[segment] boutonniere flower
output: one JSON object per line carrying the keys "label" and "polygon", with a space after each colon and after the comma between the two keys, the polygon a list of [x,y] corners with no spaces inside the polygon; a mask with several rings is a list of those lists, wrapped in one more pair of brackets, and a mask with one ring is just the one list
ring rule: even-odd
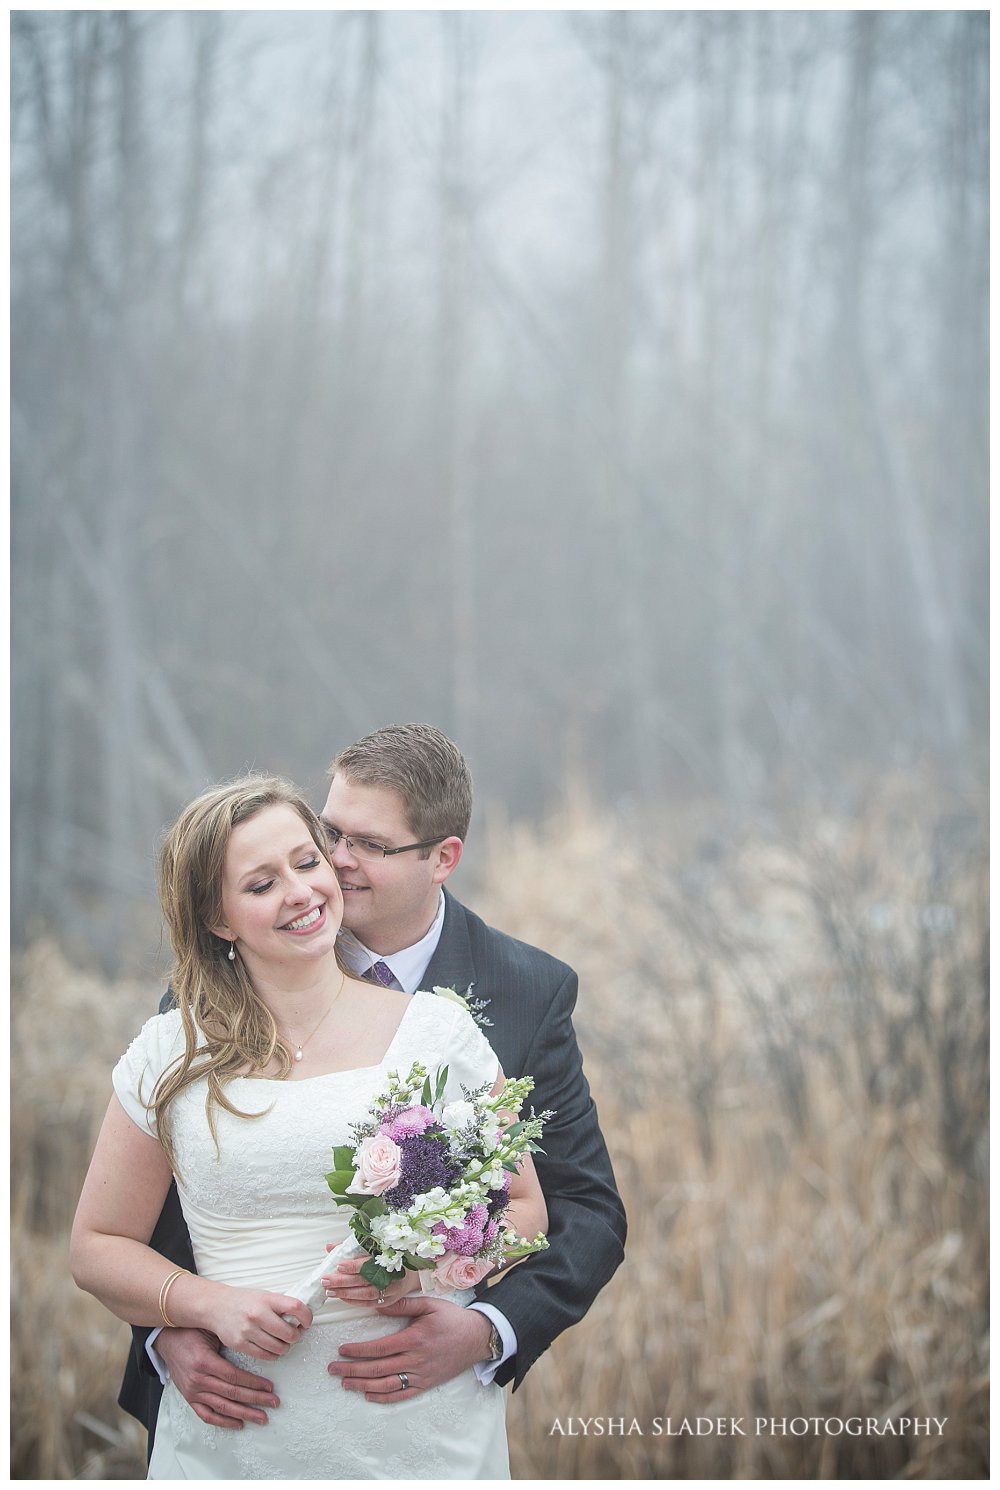
{"label": "boutonniere flower", "polygon": [[480,1028],[493,1028],[493,1022],[486,1015],[485,1011],[491,1000],[477,997],[472,994],[472,989],[474,985],[470,983],[464,995],[459,993],[452,987],[434,986],[431,991],[436,995],[449,1000],[465,1008]]}

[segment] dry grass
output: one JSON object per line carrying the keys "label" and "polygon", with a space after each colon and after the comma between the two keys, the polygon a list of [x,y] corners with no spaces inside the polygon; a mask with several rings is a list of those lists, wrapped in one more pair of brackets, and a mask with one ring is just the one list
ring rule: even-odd
{"label": "dry grass", "polygon": [[13,980],[12,1089],[12,1311],[11,1470],[13,1478],[127,1478],[145,1474],[145,1432],[116,1406],[115,1400],[128,1345],[128,1329],[72,1283],[67,1266],[68,1231],[91,1149],[111,1093],[110,1069],[155,1003],[155,989],[105,983],[69,968],[55,947],[40,942],[17,962]]}
{"label": "dry grass", "polygon": [[[496,923],[567,958],[581,973],[578,1032],[631,1223],[626,1262],[583,1323],[556,1342],[509,1404],[513,1470],[518,1478],[978,1478],[988,1473],[985,870],[976,814],[948,805],[926,782],[886,781],[842,819],[803,818],[728,842],[694,813],[631,829],[577,795],[537,833],[495,824],[478,906]],[[143,1472],[141,1433],[114,1405],[126,1332],[73,1287],[65,1267],[65,1235],[93,1134],[107,1097],[109,1067],[155,1000],[156,987],[110,987],[68,969],[53,948],[37,945],[20,963],[15,985],[13,1471],[16,1478],[123,1477]],[[755,1418],[948,1418],[942,1436],[755,1435]],[[654,1419],[743,1418],[747,1436],[654,1436]],[[572,1418],[636,1419],[643,1434],[560,1437],[552,1423]]]}

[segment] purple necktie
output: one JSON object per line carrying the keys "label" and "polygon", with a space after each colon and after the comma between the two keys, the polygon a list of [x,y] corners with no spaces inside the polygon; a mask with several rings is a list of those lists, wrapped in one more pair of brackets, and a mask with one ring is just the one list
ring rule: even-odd
{"label": "purple necktie", "polygon": [[366,980],[377,983],[384,987],[391,987],[396,980],[390,967],[384,961],[378,960],[363,975]]}

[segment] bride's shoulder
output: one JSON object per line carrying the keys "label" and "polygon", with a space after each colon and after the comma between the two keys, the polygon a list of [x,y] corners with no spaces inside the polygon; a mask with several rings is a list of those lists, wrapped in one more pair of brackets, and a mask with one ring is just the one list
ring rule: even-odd
{"label": "bride's shoulder", "polygon": [[414,1035],[431,1031],[440,1038],[445,1053],[454,1058],[465,1056],[479,1064],[485,1059],[487,1064],[492,1053],[489,1043],[465,999],[453,989],[438,987],[416,993],[413,998],[419,1002],[419,1009],[414,1011],[413,1030]]}
{"label": "bride's shoulder", "polygon": [[116,1096],[126,1112],[138,1126],[155,1137],[155,1125],[150,1114],[150,1105],[158,1080],[184,1050],[184,1033],[180,1010],[172,1009],[165,1013],[152,1016],[143,1025],[112,1071],[112,1085]]}
{"label": "bride's shoulder", "polygon": [[138,1059],[149,1065],[164,1064],[183,1047],[184,1037],[182,1015],[177,1007],[162,1013],[154,1015],[147,1019],[129,1045],[123,1058],[134,1064]]}
{"label": "bride's shoulder", "polygon": [[418,1010],[424,1022],[432,1023],[445,1028],[454,1026],[457,1020],[461,1020],[462,1013],[468,1015],[469,1011],[466,1002],[451,989],[435,987],[419,990],[412,996],[416,1010]]}

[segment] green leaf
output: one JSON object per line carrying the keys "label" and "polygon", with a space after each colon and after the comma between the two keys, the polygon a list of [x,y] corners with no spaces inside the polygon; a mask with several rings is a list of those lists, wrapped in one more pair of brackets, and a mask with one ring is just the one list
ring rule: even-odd
{"label": "green leaf", "polygon": [[431,1089],[429,1077],[424,1079],[421,1095],[421,1104],[428,1107],[432,1105]]}
{"label": "green leaf", "polygon": [[433,1269],[436,1264],[436,1260],[430,1259],[422,1258],[412,1253],[407,1252],[403,1254],[405,1264],[408,1269],[415,1271]]}
{"label": "green leaf", "polygon": [[434,1103],[438,1102],[442,1097],[446,1088],[449,1071],[449,1067],[446,1064],[439,1072],[435,1090]]}
{"label": "green leaf", "polygon": [[386,1202],[380,1196],[372,1196],[364,1199],[357,1209],[365,1215],[371,1217],[385,1214],[388,1209]]}
{"label": "green leaf", "polygon": [[360,1276],[377,1289],[384,1289],[402,1276],[401,1272],[390,1272],[370,1258],[362,1266],[360,1270]]}
{"label": "green leaf", "polygon": [[354,1169],[354,1147],[347,1145],[333,1147],[333,1165],[335,1170]]}
{"label": "green leaf", "polygon": [[352,1167],[350,1170],[335,1169],[327,1173],[324,1177],[329,1187],[335,1196],[344,1194],[354,1178],[354,1171]]}

